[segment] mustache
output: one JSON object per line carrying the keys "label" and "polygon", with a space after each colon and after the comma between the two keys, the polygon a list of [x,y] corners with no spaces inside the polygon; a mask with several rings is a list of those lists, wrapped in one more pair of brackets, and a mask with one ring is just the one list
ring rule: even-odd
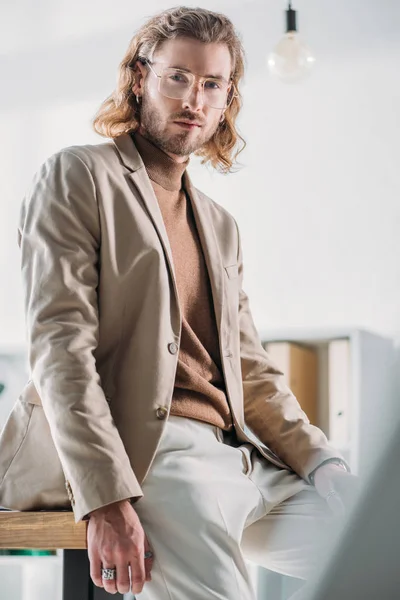
{"label": "mustache", "polygon": [[204,121],[200,120],[198,116],[187,112],[185,112],[173,117],[171,120],[173,121],[180,120],[185,120],[195,122],[201,125],[204,125]]}

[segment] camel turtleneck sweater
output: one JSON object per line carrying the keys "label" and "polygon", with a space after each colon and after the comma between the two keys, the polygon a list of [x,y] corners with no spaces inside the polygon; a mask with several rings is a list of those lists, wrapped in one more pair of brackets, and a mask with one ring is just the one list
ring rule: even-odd
{"label": "camel turtleneck sweater", "polygon": [[225,384],[222,372],[217,329],[210,283],[189,196],[182,187],[182,176],[189,162],[179,163],[137,132],[131,134],[143,161],[160,208],[171,247],[175,274],[182,317],[182,327],[177,369],[170,414],[200,420],[228,430],[233,427],[231,413],[226,394]]}

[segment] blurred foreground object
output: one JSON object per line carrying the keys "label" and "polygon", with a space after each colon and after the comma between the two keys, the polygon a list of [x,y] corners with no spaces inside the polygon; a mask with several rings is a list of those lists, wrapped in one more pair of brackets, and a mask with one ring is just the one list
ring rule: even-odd
{"label": "blurred foreground object", "polygon": [[398,459],[400,455],[400,427],[398,421],[382,447],[373,470],[363,481],[353,507],[349,514],[344,527],[340,531],[331,548],[330,556],[326,557],[318,578],[307,585],[301,598],[305,600],[375,600],[380,597],[389,600],[397,600],[400,596],[400,523],[399,512],[400,490],[400,475],[398,467]]}

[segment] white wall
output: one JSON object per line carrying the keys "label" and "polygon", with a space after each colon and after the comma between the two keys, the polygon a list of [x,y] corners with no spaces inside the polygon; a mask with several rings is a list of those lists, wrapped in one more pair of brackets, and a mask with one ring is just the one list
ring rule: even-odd
{"label": "white wall", "polygon": [[[400,183],[398,175],[400,108],[400,38],[396,24],[400,19],[400,7],[397,0],[383,0],[367,5],[360,0],[300,0],[292,4],[299,10],[300,31],[317,56],[317,66],[311,78],[299,85],[287,86],[271,79],[265,71],[265,55],[282,34],[284,1],[254,0],[222,2],[186,2],[227,12],[242,33],[248,57],[248,69],[243,89],[245,102],[239,126],[249,145],[240,157],[244,166],[239,173],[224,176],[214,173],[192,160],[190,171],[195,183],[234,214],[241,228],[245,263],[245,284],[258,328],[300,326],[359,326],[400,339]],[[113,90],[117,67],[132,34],[150,13],[175,3],[148,1],[140,14],[131,2],[45,0],[35,5],[27,1],[2,6],[0,40],[1,114],[0,177],[0,347],[23,344],[25,338],[16,231],[19,208],[23,193],[41,162],[59,148],[78,143],[98,143],[104,140],[90,130],[90,119],[100,103]]]}

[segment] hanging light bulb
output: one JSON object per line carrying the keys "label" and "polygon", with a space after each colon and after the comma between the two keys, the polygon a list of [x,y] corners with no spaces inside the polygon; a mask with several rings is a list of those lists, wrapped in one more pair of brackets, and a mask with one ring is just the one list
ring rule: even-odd
{"label": "hanging light bulb", "polygon": [[270,73],[287,83],[297,82],[307,77],[315,62],[315,58],[306,44],[299,39],[296,26],[296,11],[292,9],[290,0],[286,12],[286,33],[273,50],[268,57],[267,62]]}

